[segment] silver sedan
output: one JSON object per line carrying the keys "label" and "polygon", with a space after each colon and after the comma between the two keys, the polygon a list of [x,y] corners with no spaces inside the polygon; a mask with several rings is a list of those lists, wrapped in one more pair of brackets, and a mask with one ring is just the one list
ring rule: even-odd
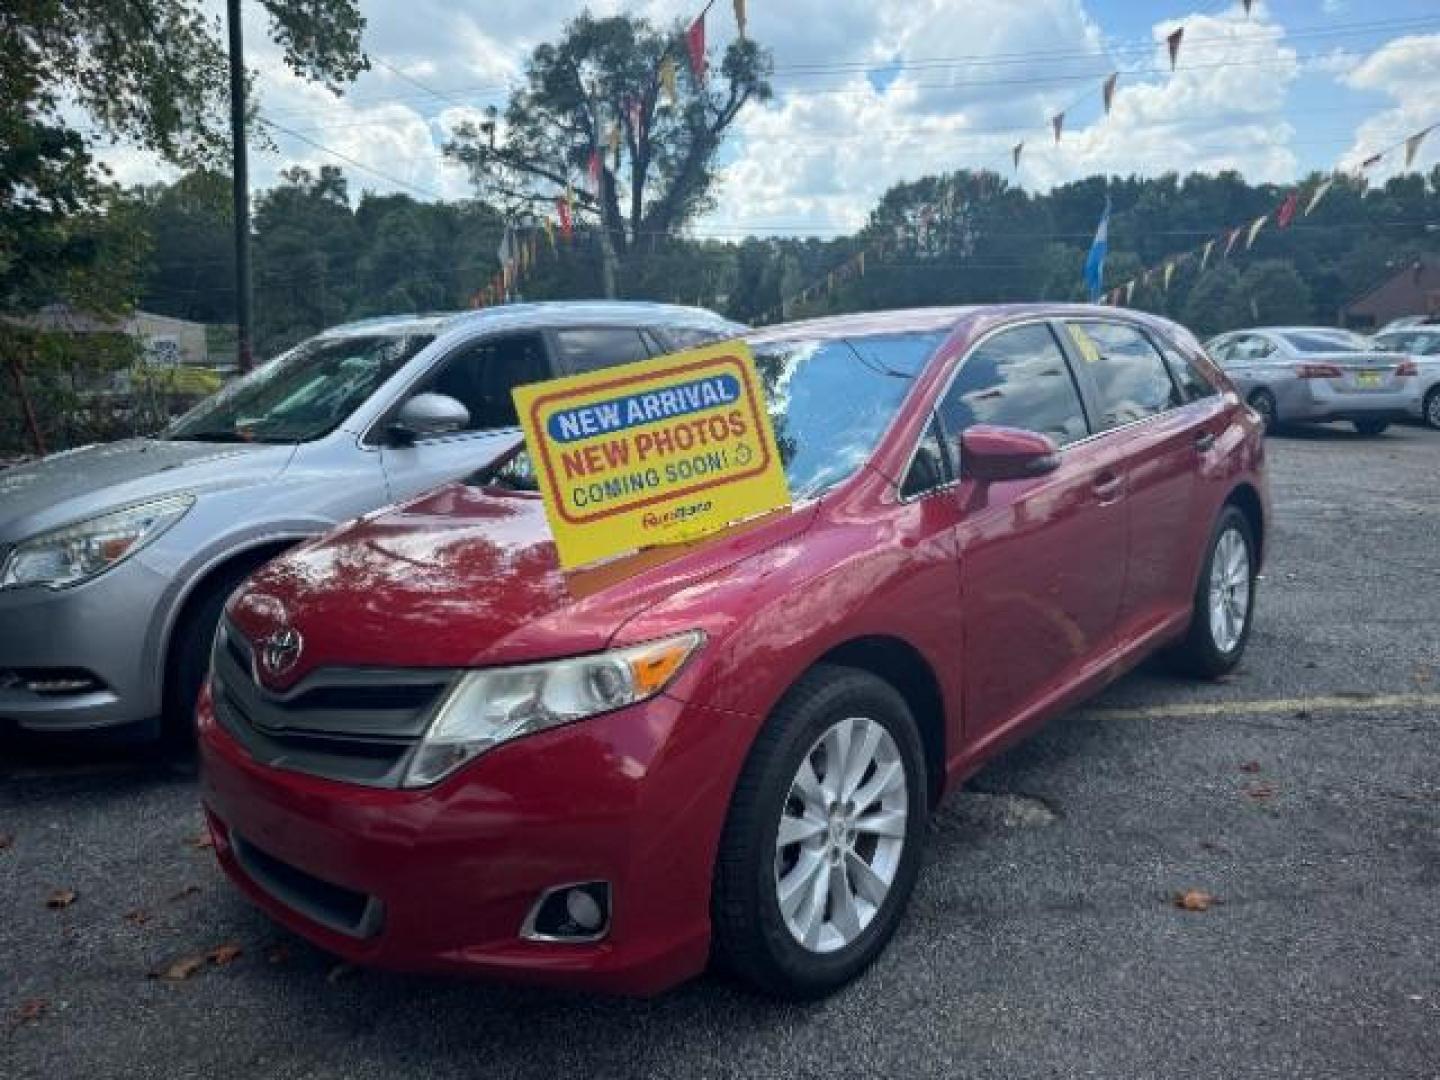
{"label": "silver sedan", "polygon": [[1440,429],[1440,324],[1428,322],[1398,329],[1384,329],[1372,339],[1381,350],[1406,356],[1415,368],[1421,405],[1422,419],[1432,428]]}
{"label": "silver sedan", "polygon": [[1421,418],[1422,402],[1415,364],[1408,359],[1378,350],[1371,340],[1343,329],[1318,327],[1274,327],[1238,331],[1214,337],[1206,347],[1251,406],[1264,417],[1268,428],[1291,423],[1350,421],[1361,434],[1374,435],[1384,431],[1392,421]]}

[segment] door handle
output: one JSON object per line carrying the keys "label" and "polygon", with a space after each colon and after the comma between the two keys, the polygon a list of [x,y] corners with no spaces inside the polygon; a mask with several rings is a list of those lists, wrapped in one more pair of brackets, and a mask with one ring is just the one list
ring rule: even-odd
{"label": "door handle", "polygon": [[1114,502],[1119,498],[1123,487],[1123,478],[1117,474],[1106,472],[1096,477],[1092,483],[1092,490],[1099,501],[1103,504]]}
{"label": "door handle", "polygon": [[1206,452],[1213,448],[1217,440],[1217,436],[1212,432],[1205,431],[1197,434],[1194,440],[1194,444],[1198,452]]}

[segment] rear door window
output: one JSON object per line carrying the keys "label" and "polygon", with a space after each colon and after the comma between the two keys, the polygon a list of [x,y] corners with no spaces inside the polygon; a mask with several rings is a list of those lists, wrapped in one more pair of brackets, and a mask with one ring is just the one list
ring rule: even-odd
{"label": "rear door window", "polygon": [[1065,357],[1048,326],[1038,323],[1000,331],[980,344],[966,358],[938,409],[946,437],[953,443],[966,428],[979,423],[1014,427],[1045,434],[1062,446],[1088,436],[1089,430],[1080,395]]}
{"label": "rear door window", "polygon": [[1108,430],[1152,416],[1183,404],[1183,399],[1160,354],[1139,330],[1124,324],[1096,321],[1066,322],[1066,329],[1080,357],[1083,368],[1094,387],[1100,411],[1096,426],[1100,430]]}
{"label": "rear door window", "polygon": [[558,345],[561,365],[567,373],[576,374],[605,368],[648,358],[650,353],[637,327],[597,327],[593,328],[569,328],[556,331],[555,335]]}

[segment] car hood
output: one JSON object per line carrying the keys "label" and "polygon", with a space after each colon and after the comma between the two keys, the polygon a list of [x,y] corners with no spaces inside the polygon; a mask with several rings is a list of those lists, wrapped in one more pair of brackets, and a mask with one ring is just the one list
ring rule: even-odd
{"label": "car hood", "polygon": [[646,550],[579,573],[562,571],[541,501],[534,496],[489,492],[455,483],[403,506],[361,519],[268,564],[229,602],[229,618],[249,640],[256,643],[289,626],[302,636],[300,659],[282,677],[260,674],[274,690],[293,685],[311,671],[324,666],[435,667],[460,668],[524,662],[601,650],[629,618],[691,583],[723,571],[803,531],[814,518],[815,504],[776,513],[694,543]]}
{"label": "car hood", "polygon": [[118,507],[173,494],[263,481],[277,474],[294,455],[294,445],[181,442],[140,438],[83,447],[0,471],[0,543],[12,542],[62,524],[88,518]]}

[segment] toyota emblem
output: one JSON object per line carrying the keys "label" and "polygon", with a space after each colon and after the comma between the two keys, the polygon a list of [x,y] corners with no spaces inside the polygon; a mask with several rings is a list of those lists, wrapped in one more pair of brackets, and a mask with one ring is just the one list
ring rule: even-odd
{"label": "toyota emblem", "polygon": [[260,652],[261,665],[270,676],[280,676],[293,667],[300,657],[303,645],[303,641],[299,632],[292,627],[286,627],[274,632],[261,643]]}

